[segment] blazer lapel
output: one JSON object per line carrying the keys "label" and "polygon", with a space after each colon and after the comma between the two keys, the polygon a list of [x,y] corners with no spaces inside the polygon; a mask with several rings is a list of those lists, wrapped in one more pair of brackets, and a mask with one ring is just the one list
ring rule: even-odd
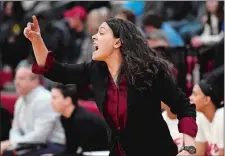
{"label": "blazer lapel", "polygon": [[98,106],[101,112],[103,113],[103,107],[105,99],[107,95],[107,88],[108,80],[108,76],[104,76],[103,79],[102,88],[101,86],[102,90],[103,90],[101,95],[100,96],[99,106]]}
{"label": "blazer lapel", "polygon": [[96,97],[96,103],[98,107],[98,108],[103,115],[103,107],[105,99],[107,95],[108,76],[108,69],[105,63],[100,63],[98,69],[99,69],[97,73],[94,74],[97,74],[95,82],[98,82],[93,84],[96,85],[96,91],[95,89],[96,95],[95,95]]}

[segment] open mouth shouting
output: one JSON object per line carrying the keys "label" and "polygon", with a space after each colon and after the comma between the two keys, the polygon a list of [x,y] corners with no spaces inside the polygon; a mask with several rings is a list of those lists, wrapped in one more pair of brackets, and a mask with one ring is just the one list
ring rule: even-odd
{"label": "open mouth shouting", "polygon": [[93,46],[93,51],[94,49],[93,54],[95,54],[98,50],[99,48],[97,44],[94,43]]}

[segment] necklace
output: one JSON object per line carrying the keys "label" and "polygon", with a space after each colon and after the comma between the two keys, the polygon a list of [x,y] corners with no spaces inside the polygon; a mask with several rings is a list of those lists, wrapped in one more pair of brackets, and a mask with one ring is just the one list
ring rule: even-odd
{"label": "necklace", "polygon": [[114,76],[111,75],[111,76],[113,80],[115,85],[118,86],[117,84],[118,82],[117,83],[118,78],[118,74],[117,74]]}
{"label": "necklace", "polygon": [[113,80],[116,85],[117,85],[117,76],[118,78],[117,74],[114,78],[113,76]]}
{"label": "necklace", "polygon": [[119,73],[120,70],[120,68],[118,72],[117,70],[117,73],[115,75],[111,75],[115,85],[116,85],[117,88],[118,86],[118,79],[119,75],[120,71]]}

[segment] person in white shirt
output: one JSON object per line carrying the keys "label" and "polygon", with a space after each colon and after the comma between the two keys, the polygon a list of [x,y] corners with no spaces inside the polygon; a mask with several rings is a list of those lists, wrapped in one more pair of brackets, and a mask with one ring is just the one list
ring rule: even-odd
{"label": "person in white shirt", "polygon": [[196,104],[196,110],[198,111],[197,116],[198,132],[196,138],[196,143],[197,151],[196,155],[218,156],[219,154],[220,156],[224,155],[224,146],[223,142],[224,138],[224,134],[223,130],[224,124],[224,116],[223,105],[221,102],[224,98],[224,93],[223,89],[224,83],[224,76],[223,69],[225,68],[220,68],[220,70],[212,73],[213,74],[209,75],[204,79],[200,81],[200,83],[195,85],[193,89],[192,95],[190,97],[190,102],[194,104]]}
{"label": "person in white shirt", "polygon": [[30,66],[22,66],[17,69],[15,77],[15,84],[16,90],[19,95],[19,97],[15,105],[14,117],[10,134],[9,140],[1,142],[1,154],[6,155],[12,151],[6,149],[18,147],[20,143],[45,143],[48,145],[47,148],[36,150],[37,149],[23,151],[23,156],[27,155],[38,156],[45,153],[52,153],[61,151],[64,147],[65,142],[65,138],[64,131],[60,122],[59,114],[54,111],[51,106],[51,93],[40,85],[40,77],[32,73]]}
{"label": "person in white shirt", "polygon": [[173,114],[170,110],[170,109],[167,105],[162,102],[161,103],[161,107],[164,111],[163,110],[162,115],[167,124],[170,131],[170,133],[172,137],[178,148],[178,151],[181,151],[183,147],[183,134],[181,133],[179,133],[178,126],[177,127],[179,119],[178,121],[177,116],[178,115]]}
{"label": "person in white shirt", "polygon": [[224,112],[223,108],[218,108],[220,109],[217,109],[214,115],[214,117],[212,121],[209,121],[209,120],[203,113],[199,112],[197,112],[197,116],[198,132],[196,138],[197,148],[197,152],[199,152],[199,155],[212,156],[223,156],[223,152],[224,146],[223,142],[224,140],[224,134],[223,129],[224,131]]}
{"label": "person in white shirt", "polygon": [[191,39],[191,45],[194,47],[199,47],[203,45],[212,45],[221,41],[224,37],[224,2],[222,1],[206,1],[207,15],[203,16],[204,28],[203,32],[200,36],[196,36]]}
{"label": "person in white shirt", "polygon": [[215,147],[213,148],[217,150],[215,151],[212,151],[212,155],[214,155],[218,152],[216,151],[219,150],[220,150],[220,151],[219,155],[223,155],[224,156],[224,128],[224,108],[221,108],[217,110],[215,115],[213,123],[216,128],[213,134],[212,139],[213,137],[212,144],[212,145],[216,145],[217,147],[217,149]]}

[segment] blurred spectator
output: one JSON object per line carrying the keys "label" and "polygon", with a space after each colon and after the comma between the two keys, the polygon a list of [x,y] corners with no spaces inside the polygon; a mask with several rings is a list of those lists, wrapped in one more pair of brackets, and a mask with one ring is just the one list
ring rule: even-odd
{"label": "blurred spectator", "polygon": [[68,21],[69,27],[77,32],[82,32],[84,28],[84,22],[86,18],[87,13],[85,9],[83,7],[79,6],[76,6],[71,9],[64,12],[64,16]]}
{"label": "blurred spectator", "polygon": [[178,148],[178,151],[182,150],[183,146],[183,134],[181,133],[179,133],[178,126],[177,127],[178,123],[177,115],[173,114],[168,106],[162,102],[161,103],[161,107],[164,111],[163,110],[162,115],[164,119],[167,124],[170,131],[170,133],[172,137]]}
{"label": "blurred spectator", "polygon": [[148,41],[150,47],[152,48],[165,47],[169,47],[169,41],[168,41],[166,36],[162,30],[154,30],[154,31],[150,33],[147,37],[147,41]]}
{"label": "blurred spectator", "polygon": [[85,22],[87,14],[86,10],[81,6],[76,6],[68,10],[63,13],[64,17],[68,22],[70,30],[70,38],[69,43],[68,52],[66,55],[66,62],[69,63],[76,63],[77,59],[80,57],[81,51],[82,46],[84,43],[85,38],[87,37],[85,31]]}
{"label": "blurred spectator", "polygon": [[111,17],[111,12],[112,14],[111,10],[106,7],[100,7],[102,8],[98,8],[100,12],[100,13],[102,16],[102,20],[104,21],[109,18]]}
{"label": "blurred spectator", "polygon": [[205,77],[205,79],[201,80],[200,83],[195,85],[193,89],[192,95],[190,97],[190,101],[192,104],[196,104],[196,110],[200,112],[197,116],[198,124],[198,133],[196,137],[197,147],[197,151],[196,155],[224,155],[223,150],[224,150],[224,146],[223,142],[224,134],[223,127],[224,121],[223,106],[224,106],[222,102],[224,99],[224,66],[223,66],[216,69]]}
{"label": "blurred spectator", "polygon": [[212,53],[214,53],[214,57],[213,62],[214,60],[213,64],[213,68],[216,68],[221,66],[224,65],[224,37],[216,46],[214,49],[216,50]]}
{"label": "blurred spectator", "polygon": [[23,1],[22,3],[24,10],[25,8],[27,12],[26,17],[29,16],[30,18],[30,16],[39,14],[44,13],[49,11],[53,11],[51,9],[53,8],[50,8],[54,6],[51,6],[51,2],[49,1]]}
{"label": "blurred spectator", "polygon": [[98,9],[104,7],[109,8],[107,9],[111,9],[111,6],[110,1],[87,1],[89,2],[85,1],[71,1],[68,5],[67,7],[70,8],[74,6],[80,6],[84,7],[87,12],[88,12],[94,9]]}
{"label": "blurred spectator", "polygon": [[51,101],[51,96],[50,92],[45,89],[40,85],[39,76],[33,74],[30,67],[21,66],[17,69],[15,78],[15,82],[16,90],[19,95],[20,96],[16,102],[12,127],[10,131],[10,136],[8,140],[1,142],[1,155],[4,151],[4,156],[10,153],[13,152],[7,149],[11,148],[15,149],[20,147],[20,143],[46,143],[48,147],[43,149],[38,150],[34,149],[19,151],[26,155],[38,156],[47,152],[53,153],[62,150],[63,146],[61,145],[65,143],[65,138],[64,133],[59,120],[59,115],[53,111],[50,105]]}
{"label": "blurred spectator", "polygon": [[1,142],[9,139],[9,132],[11,128],[11,123],[12,117],[10,113],[4,108],[3,107],[0,101],[1,115],[1,133],[0,140]]}
{"label": "blurred spectator", "polygon": [[14,18],[18,20],[22,20],[24,16],[25,12],[21,4],[21,2],[17,2],[7,1],[3,3],[3,15],[1,21],[3,22],[7,22],[5,21],[10,20]]}
{"label": "blurred spectator", "polygon": [[125,9],[129,9],[133,11],[136,16],[141,16],[143,14],[144,8],[144,2],[142,1],[127,1],[123,3],[123,8]]}
{"label": "blurred spectator", "polygon": [[137,24],[139,25],[141,21],[141,18],[144,12],[144,1],[125,1],[123,4],[122,8],[124,9],[128,9],[132,11],[136,17],[136,24]]}
{"label": "blurred spectator", "polygon": [[25,11],[26,10],[27,11],[33,9],[35,5],[39,5],[34,1],[24,1],[23,0],[22,5]]}
{"label": "blurred spectator", "polygon": [[153,1],[148,1],[147,3],[146,1],[145,11],[151,10],[152,11],[163,17],[166,22],[178,31],[182,38],[186,43],[189,43],[189,40],[194,36],[199,33],[202,29],[201,19],[204,13],[204,1]]}
{"label": "blurred spectator", "polygon": [[101,18],[102,15],[101,14],[99,10],[100,9],[95,9],[91,10],[88,14],[87,19],[86,25],[87,23],[87,30],[90,36],[91,36],[97,33],[98,31],[99,26],[100,26],[103,21]]}
{"label": "blurred spectator", "polygon": [[2,60],[3,64],[7,64],[11,66],[13,69],[17,66],[18,62],[27,57],[29,52],[29,47],[30,47],[29,43],[23,35],[23,29],[25,26],[24,18],[25,12],[22,7],[21,2],[17,1],[9,1],[3,3],[4,7],[2,20],[1,18],[0,20],[0,24],[1,22],[0,29],[1,34],[0,37],[0,51],[2,54]]}
{"label": "blurred spectator", "polygon": [[204,25],[204,29],[203,33],[199,36],[196,36],[192,38],[191,43],[193,47],[199,47],[203,45],[211,45],[219,42],[223,37],[224,39],[224,32],[223,28],[224,22],[224,2],[222,1],[207,1],[206,3],[207,13],[204,20],[206,21]]}
{"label": "blurred spectator", "polygon": [[127,9],[123,8],[121,9],[117,9],[119,10],[115,16],[115,18],[119,18],[130,21],[131,22],[136,25],[139,30],[143,36],[145,36],[145,32],[144,31],[137,22],[137,18],[133,11],[131,9]]}
{"label": "blurred spectator", "polygon": [[[145,1],[144,9],[144,13],[151,11],[152,12],[159,14],[161,17],[163,15],[163,11],[164,1]],[[167,20],[165,16],[164,18]]]}
{"label": "blurred spectator", "polygon": [[99,9],[94,9],[89,12],[87,18],[86,24],[87,30],[87,36],[84,41],[82,46],[81,49],[80,55],[77,61],[77,63],[80,63],[87,62],[91,61],[92,57],[93,49],[93,43],[92,36],[98,32],[98,29],[99,27],[105,20],[109,15],[109,11],[105,8],[97,8]]}
{"label": "blurred spectator", "polygon": [[115,15],[116,18],[120,18],[126,20],[127,20],[135,24],[136,24],[136,17],[134,13],[133,14],[132,10],[126,9],[122,9],[120,12]]}
{"label": "blurred spectator", "polygon": [[197,48],[198,54],[198,62],[200,66],[200,77],[202,78],[203,75],[208,72],[215,68],[219,67],[223,65],[224,65],[224,38],[218,43],[214,43],[216,44],[201,47]]}
{"label": "blurred spectator", "polygon": [[143,25],[144,29],[144,31],[148,34],[152,33],[154,30],[158,29],[163,31],[166,35],[168,39],[169,43],[169,44],[171,47],[182,46],[184,45],[184,43],[182,39],[178,33],[169,25],[167,23],[163,22],[163,18],[155,13],[151,12],[147,12],[144,16],[142,20]]}
{"label": "blurred spectator", "polygon": [[53,100],[52,101],[52,106],[57,113],[58,111],[61,115],[61,122],[64,128],[66,137],[66,149],[62,152],[55,155],[56,156],[69,156],[76,155],[79,148],[82,148],[83,151],[92,151],[107,150],[108,144],[108,140],[106,128],[106,124],[103,119],[99,116],[88,111],[81,107],[77,104],[78,96],[77,90],[75,85],[69,85],[65,86],[60,84],[55,84],[51,91]]}
{"label": "blurred spectator", "polygon": [[71,36],[66,21],[62,19],[63,20],[53,20],[50,22],[49,23],[49,18],[45,15],[47,14],[42,14],[36,17],[38,18],[38,19],[42,29],[43,38],[46,43],[47,47],[52,51],[54,51],[55,57],[57,61],[64,62],[65,60],[65,56],[67,53],[68,52],[69,40]]}

